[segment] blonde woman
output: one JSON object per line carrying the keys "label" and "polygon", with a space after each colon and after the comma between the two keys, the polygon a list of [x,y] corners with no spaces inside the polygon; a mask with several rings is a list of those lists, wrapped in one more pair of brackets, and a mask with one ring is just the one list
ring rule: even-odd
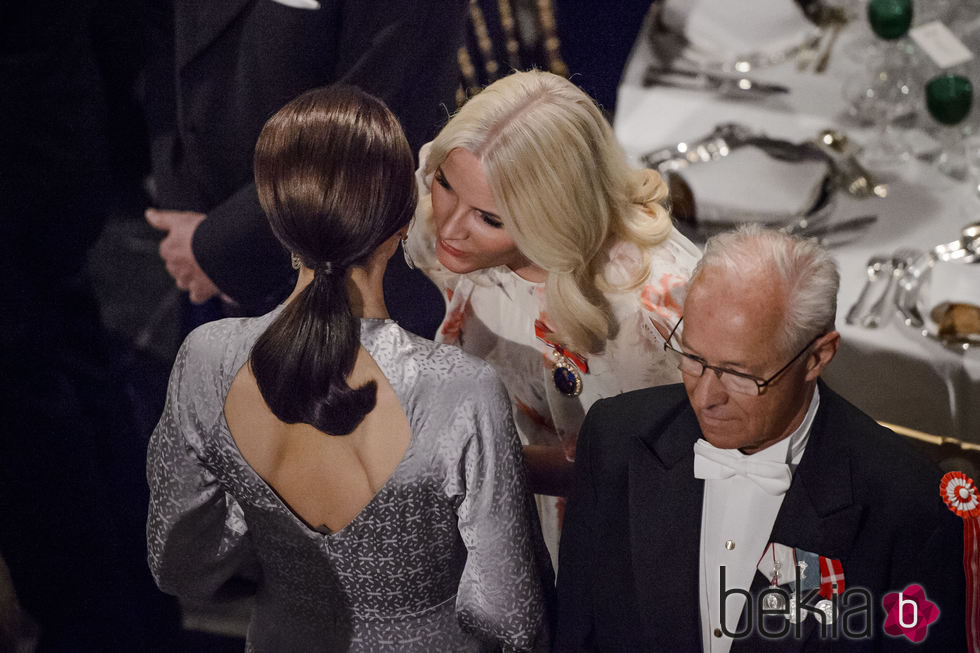
{"label": "blonde woman", "polygon": [[544,71],[517,72],[492,84],[464,105],[433,141],[422,149],[419,171],[420,203],[406,248],[408,255],[444,292],[448,311],[436,339],[455,344],[493,364],[507,387],[528,463],[531,487],[540,494],[538,504],[546,539],[554,557],[560,526],[560,509],[570,473],[578,430],[590,405],[600,398],[635,389],[681,381],[678,370],[663,357],[663,338],[679,317],[687,280],[701,253],[674,229],[666,207],[667,186],[655,171],[631,169],[608,123],[592,100],[569,81]]}

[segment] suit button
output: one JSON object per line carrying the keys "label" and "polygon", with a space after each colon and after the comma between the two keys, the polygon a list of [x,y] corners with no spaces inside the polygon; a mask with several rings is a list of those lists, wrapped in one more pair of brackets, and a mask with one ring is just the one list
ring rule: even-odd
{"label": "suit button", "polygon": [[718,638],[721,638],[723,634],[720,628],[715,628],[713,632],[714,636]]}

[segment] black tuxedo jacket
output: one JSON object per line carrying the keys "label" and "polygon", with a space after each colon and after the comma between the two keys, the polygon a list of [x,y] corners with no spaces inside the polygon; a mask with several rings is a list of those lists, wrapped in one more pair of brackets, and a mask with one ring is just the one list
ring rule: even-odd
{"label": "black tuxedo jacket", "polygon": [[[393,2],[373,0],[320,0],[318,9],[293,8],[270,0],[173,0],[172,29],[162,29],[166,46],[147,71],[148,117],[152,132],[152,152],[159,208],[200,211],[208,215],[194,235],[193,248],[199,264],[220,289],[242,303],[261,306],[281,290],[290,273],[288,257],[274,237],[258,203],[252,176],[252,160],[256,139],[266,120],[289,100],[309,89],[339,82],[354,84],[386,101],[402,123],[414,151],[435,134],[454,105],[457,72],[455,52],[462,41],[465,0],[417,0]],[[441,299],[437,314],[442,317]]]}
{"label": "black tuxedo jacket", "polygon": [[[562,534],[558,580],[559,614],[556,650],[696,652],[702,650],[699,605],[699,546],[703,482],[693,476],[693,443],[702,435],[682,384],[636,391],[598,402],[591,408],[579,436],[573,494],[570,498]],[[962,521],[947,509],[939,496],[940,471],[897,437],[821,384],[820,404],[805,451],[778,514],[769,540],[842,561],[847,588],[862,587],[872,592],[872,638],[855,641],[823,639],[813,617],[806,618],[800,638],[790,635],[783,640],[735,639],[731,651],[895,650],[958,651],[966,650]],[[884,635],[883,596],[913,583],[922,584],[928,598],[939,605],[941,614],[920,646],[912,647],[907,639]]]}

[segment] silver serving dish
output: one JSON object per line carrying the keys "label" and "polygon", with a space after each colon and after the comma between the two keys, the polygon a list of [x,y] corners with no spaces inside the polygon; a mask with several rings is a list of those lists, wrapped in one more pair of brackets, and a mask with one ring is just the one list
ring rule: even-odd
{"label": "silver serving dish", "polygon": [[939,342],[951,349],[965,351],[980,348],[980,334],[940,335],[939,326],[932,316],[933,301],[931,283],[933,270],[939,265],[974,264],[980,263],[980,232],[971,238],[967,234],[972,225],[964,229],[964,237],[952,242],[938,245],[912,262],[898,282],[898,292],[896,296],[896,306],[903,316],[905,324],[923,337]]}
{"label": "silver serving dish", "polygon": [[[823,35],[823,29],[815,25],[809,33],[803,35],[800,41],[780,50],[767,52],[746,52],[730,60],[720,59],[696,62],[688,60],[684,60],[688,65],[708,71],[746,73],[754,69],[777,65],[794,57],[803,49],[815,47]],[[680,60],[689,42],[683,35],[671,31],[663,23],[659,6],[655,3],[652,8],[647,36],[648,42],[655,56],[661,63],[668,64]]]}
{"label": "silver serving dish", "polygon": [[720,231],[731,229],[736,223],[755,222],[784,226],[807,218],[814,223],[830,216],[836,206],[836,192],[839,187],[839,177],[833,158],[812,142],[795,143],[766,136],[740,124],[726,123],[717,126],[711,133],[697,140],[686,141],[654,150],[639,157],[644,165],[658,171],[668,179],[690,166],[718,160],[743,147],[756,147],[774,159],[790,164],[808,161],[818,161],[827,165],[827,173],[807,208],[799,214],[765,214],[735,210],[729,207],[704,207],[693,217],[696,224],[685,224],[682,216],[674,214],[680,220],[678,226],[687,236],[700,240]]}

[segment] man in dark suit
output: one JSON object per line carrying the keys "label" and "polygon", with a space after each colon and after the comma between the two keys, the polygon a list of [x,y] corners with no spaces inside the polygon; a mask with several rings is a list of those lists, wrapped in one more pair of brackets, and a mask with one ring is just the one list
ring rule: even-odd
{"label": "man in dark suit", "polygon": [[[178,286],[189,291],[191,302],[200,303],[222,292],[254,314],[266,310],[289,294],[290,259],[273,235],[259,206],[252,179],[252,159],[255,141],[265,121],[284,104],[307,89],[339,82],[354,84],[385,100],[402,122],[411,145],[417,150],[446,119],[456,91],[456,51],[462,40],[465,0],[394,2],[366,0],[174,0],[171,29],[162,29],[167,53],[156,60],[147,77],[154,178],[159,209],[146,212],[150,224],[169,233],[161,245],[161,255]],[[408,328],[432,334],[442,317],[443,305],[438,293],[420,273],[409,270],[396,256],[385,280],[391,314]]]}
{"label": "man in dark suit", "polygon": [[[712,240],[692,277],[681,327],[668,337],[667,354],[677,360],[684,384],[631,392],[594,404],[579,436],[575,482],[562,534],[558,583],[559,619],[556,651],[725,651],[903,650],[924,633],[926,650],[965,651],[963,524],[940,500],[938,469],[818,380],[838,349],[839,335],[834,329],[838,275],[833,259],[815,244],[760,229],[744,229]],[[885,635],[886,608],[899,599],[907,635]]]}

